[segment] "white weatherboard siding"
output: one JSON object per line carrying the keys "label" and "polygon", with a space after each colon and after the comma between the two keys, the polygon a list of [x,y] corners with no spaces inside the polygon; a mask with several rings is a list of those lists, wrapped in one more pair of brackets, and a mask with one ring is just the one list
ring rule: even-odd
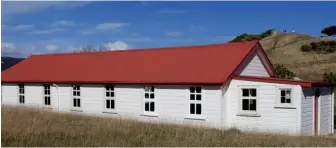
{"label": "white weatherboard siding", "polygon": [[[138,85],[115,85],[115,100],[116,111],[112,113],[105,113],[105,90],[104,85],[80,85],[81,99],[81,112],[75,111],[73,112],[91,115],[104,116],[115,116],[125,118],[130,118],[143,121],[162,122],[197,125],[205,125],[215,127],[221,127],[221,106],[222,92],[219,86],[204,86],[202,90],[202,116],[196,118],[189,115],[189,86],[167,86],[161,85],[155,86],[155,112],[157,116],[147,116],[144,112],[144,86]],[[71,85],[59,84],[57,88],[51,85],[51,106],[54,111],[68,112],[72,112],[72,89]],[[26,105],[37,106],[41,107],[44,102],[43,90],[43,86],[38,84],[32,85],[27,85],[26,83],[25,87]],[[18,104],[18,86],[13,84],[3,84],[3,104],[9,104],[13,105]]]}
{"label": "white weatherboard siding", "polygon": [[332,106],[333,108],[332,99],[332,92],[330,88],[320,88],[320,92],[321,92],[319,100],[319,112],[320,110],[319,117],[319,133],[320,135],[324,135],[332,133],[332,121]]}
{"label": "white weatherboard siding", "polygon": [[270,77],[267,71],[262,62],[257,54],[252,54],[254,55],[250,56],[244,61],[243,66],[244,67],[239,73],[239,75],[244,76],[257,76]]}
{"label": "white weatherboard siding", "polygon": [[[280,84],[257,82],[246,81],[236,80],[232,80],[229,86],[228,93],[227,97],[228,101],[227,107],[229,107],[228,114],[228,122],[230,127],[235,127],[242,130],[249,131],[279,132],[288,133],[298,134],[300,130],[300,117],[301,92],[300,94],[301,88],[300,86]],[[257,88],[257,111],[260,117],[239,116],[239,106],[242,106],[239,103],[239,96],[240,86],[248,86],[252,88],[255,87]],[[274,108],[277,106],[276,99],[280,99],[277,95],[276,91],[278,87],[283,87],[292,88],[292,92],[293,96],[292,101],[294,105],[295,109],[279,108]]]}
{"label": "white weatherboard siding", "polygon": [[18,86],[14,84],[2,84],[2,104],[12,105],[16,105],[19,104],[18,93]]}
{"label": "white weatherboard siding", "polygon": [[312,88],[307,88],[303,87],[303,90],[301,95],[302,97],[301,107],[302,105],[301,112],[301,134],[304,135],[313,135],[314,133],[314,92]]}

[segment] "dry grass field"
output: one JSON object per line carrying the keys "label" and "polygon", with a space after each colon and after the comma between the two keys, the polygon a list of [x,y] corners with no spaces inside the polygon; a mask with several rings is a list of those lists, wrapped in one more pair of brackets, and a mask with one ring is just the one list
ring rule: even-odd
{"label": "dry grass field", "polygon": [[304,136],[306,137],[279,135],[248,133],[242,133],[236,130],[221,131],[221,130],[162,124],[152,124],[139,122],[130,120],[126,120],[111,118],[94,117],[66,114],[61,114],[35,109],[2,106],[2,116],[1,127],[2,125],[1,140],[2,146],[40,146],[44,147],[51,146],[138,146],[146,147],[153,146],[204,146],[208,147],[217,146],[223,147],[226,146],[277,146],[281,147],[302,146],[309,146],[313,147],[320,146],[336,146],[336,139],[330,136],[318,137]]}
{"label": "dry grass field", "polygon": [[[328,72],[336,72],[336,53],[323,54],[311,53],[305,53],[300,50],[302,45],[307,44],[313,42],[336,40],[336,38],[328,37],[313,37],[305,34],[292,33],[282,34],[274,36],[267,37],[261,40],[260,42],[273,64],[283,64],[287,67],[299,77],[308,80],[323,80],[323,73]],[[320,61],[331,61],[328,63],[324,63]]]}

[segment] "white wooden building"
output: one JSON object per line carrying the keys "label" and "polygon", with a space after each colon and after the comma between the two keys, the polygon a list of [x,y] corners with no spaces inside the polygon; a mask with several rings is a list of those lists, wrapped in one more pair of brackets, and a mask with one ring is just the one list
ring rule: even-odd
{"label": "white wooden building", "polygon": [[333,133],[334,119],[334,104],[333,83],[329,83],[282,79],[278,78],[275,71],[258,41],[247,42],[209,45],[121,51],[113,51],[94,53],[81,53],[34,55],[14,66],[2,72],[2,104],[20,106],[27,106],[51,109],[57,112],[73,112],[90,115],[118,117],[136,119],[142,121],[197,125],[202,125],[224,129],[235,128],[246,131],[276,132],[303,135],[322,135]]}

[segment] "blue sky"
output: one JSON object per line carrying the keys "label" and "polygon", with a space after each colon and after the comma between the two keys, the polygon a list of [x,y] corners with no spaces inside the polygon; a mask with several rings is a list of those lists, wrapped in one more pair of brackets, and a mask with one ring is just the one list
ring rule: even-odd
{"label": "blue sky", "polygon": [[319,36],[322,28],[336,24],[336,2],[139,2],[63,2],[2,2],[2,18],[1,23],[2,27],[1,31],[2,41],[2,55],[7,56],[24,57],[31,54],[65,52],[69,52],[88,45],[105,45],[112,49],[144,48],[221,43],[226,42],[238,35],[245,33],[259,33],[271,28],[282,30],[284,29],[291,30],[294,28],[296,32]]}

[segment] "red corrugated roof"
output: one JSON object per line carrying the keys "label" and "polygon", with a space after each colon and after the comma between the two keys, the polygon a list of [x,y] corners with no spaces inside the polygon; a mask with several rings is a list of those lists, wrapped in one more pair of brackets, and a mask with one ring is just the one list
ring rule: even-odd
{"label": "red corrugated roof", "polygon": [[286,79],[278,78],[261,77],[251,76],[236,76],[232,78],[237,80],[254,81],[259,82],[274,83],[287,84],[294,85],[298,85],[306,87],[321,86],[336,86],[336,83],[320,82],[309,81],[295,80]]}
{"label": "red corrugated roof", "polygon": [[256,41],[245,42],[196,46],[177,47],[120,51],[114,51],[91,53],[74,53],[62,54],[34,55],[12,67],[2,72],[2,82],[43,83],[125,83],[178,84],[219,84],[224,83],[227,79],[231,78],[234,71],[249,54],[254,51],[256,45],[260,43]]}

